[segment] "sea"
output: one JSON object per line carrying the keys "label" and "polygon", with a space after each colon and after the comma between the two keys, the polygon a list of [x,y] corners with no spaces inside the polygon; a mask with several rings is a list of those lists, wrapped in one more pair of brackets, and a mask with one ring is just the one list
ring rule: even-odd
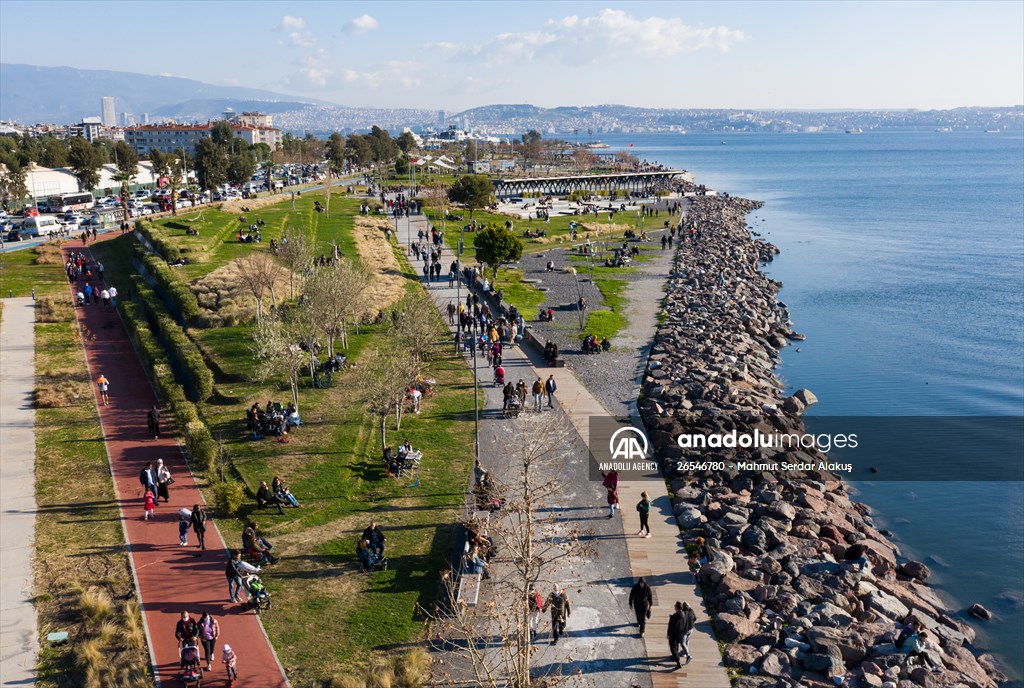
{"label": "sea", "polygon": [[[711,189],[765,202],[747,218],[752,228],[782,251],[765,271],[785,284],[779,297],[788,307],[795,329],[807,338],[784,349],[778,375],[789,389],[809,388],[820,400],[808,413],[808,426],[814,429],[814,417],[950,418],[968,416],[990,424],[992,417],[1024,417],[1024,135],[1020,132],[870,132],[860,133],[718,133],[602,134],[608,152],[627,150],[648,161],[688,170]],[[920,480],[869,480],[855,483],[857,498],[873,508],[876,525],[891,530],[904,556],[926,562],[933,571],[932,585],[979,633],[974,647],[995,653],[1019,687],[1024,676],[1024,483],[992,475],[974,481],[965,458],[942,451],[920,471]],[[1024,463],[1017,437],[996,453],[1017,469]],[[963,610],[977,601],[994,613],[992,622],[970,621]]]}

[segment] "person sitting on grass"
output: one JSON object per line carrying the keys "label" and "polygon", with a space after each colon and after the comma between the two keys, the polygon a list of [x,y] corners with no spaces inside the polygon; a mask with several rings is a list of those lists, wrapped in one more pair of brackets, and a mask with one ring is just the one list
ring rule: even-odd
{"label": "person sitting on grass", "polygon": [[262,510],[265,506],[272,505],[276,505],[279,515],[284,513],[282,506],[286,501],[282,499],[272,492],[265,481],[261,481],[259,489],[257,490],[256,497],[257,508]]}
{"label": "person sitting on grass", "polygon": [[243,548],[245,552],[256,559],[258,564],[266,562],[272,564],[277,563],[278,558],[271,554],[272,544],[258,534],[258,526],[254,521],[250,521],[243,533]]}
{"label": "person sitting on grass", "polygon": [[275,496],[283,503],[287,503],[294,507],[299,507],[301,506],[297,499],[283,483],[283,482],[279,476],[275,476],[271,484],[271,489]]}

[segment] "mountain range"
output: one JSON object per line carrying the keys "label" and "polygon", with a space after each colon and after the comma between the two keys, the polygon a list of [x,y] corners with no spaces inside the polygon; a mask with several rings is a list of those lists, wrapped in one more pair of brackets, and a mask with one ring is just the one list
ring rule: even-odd
{"label": "mountain range", "polygon": [[101,97],[114,96],[117,115],[130,111],[140,123],[147,112],[151,120],[204,121],[218,117],[229,107],[237,112],[254,110],[274,115],[274,126],[300,136],[310,133],[324,137],[335,131],[365,131],[375,124],[396,133],[406,126],[418,130],[453,124],[513,137],[535,128],[545,134],[573,132],[590,137],[605,132],[709,131],[722,132],[791,132],[895,130],[927,130],[1021,131],[1024,127],[1024,106],[955,108],[947,110],[903,110],[807,111],[697,108],[681,109],[647,108],[612,104],[545,108],[530,104],[490,104],[448,115],[440,123],[435,109],[348,107],[321,100],[304,99],[260,89],[212,85],[191,79],[124,72],[0,63],[0,119],[24,123],[72,123],[101,113]]}

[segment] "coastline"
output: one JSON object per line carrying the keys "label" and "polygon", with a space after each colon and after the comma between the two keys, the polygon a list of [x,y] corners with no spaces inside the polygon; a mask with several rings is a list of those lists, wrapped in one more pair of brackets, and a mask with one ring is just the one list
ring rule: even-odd
{"label": "coastline", "polygon": [[[1005,679],[989,654],[976,657],[970,649],[975,629],[956,619],[926,583],[931,573],[923,563],[904,561],[899,549],[874,524],[867,506],[851,501],[849,486],[835,473],[814,469],[797,476],[768,472],[696,471],[675,475],[676,462],[734,459],[756,463],[817,463],[828,458],[816,450],[782,453],[771,450],[683,450],[675,442],[679,434],[804,432],[802,412],[817,400],[806,389],[784,398],[775,372],[781,348],[800,336],[790,330],[789,315],[776,297],[782,285],[759,270],[779,250],[750,234],[745,217],[761,203],[727,196],[698,196],[691,198],[688,221],[700,230],[700,237],[681,242],[666,290],[666,320],[658,327],[641,387],[639,410],[671,485],[677,519],[688,541],[703,537],[710,560],[698,573],[719,639],[725,641],[725,663],[745,674],[738,685],[763,687],[793,683],[832,685],[840,675],[852,685],[991,686]],[[901,622],[912,614],[939,640],[946,670],[938,674],[910,666],[892,644]],[[857,543],[875,560],[871,573],[860,573],[844,561],[848,548]]]}

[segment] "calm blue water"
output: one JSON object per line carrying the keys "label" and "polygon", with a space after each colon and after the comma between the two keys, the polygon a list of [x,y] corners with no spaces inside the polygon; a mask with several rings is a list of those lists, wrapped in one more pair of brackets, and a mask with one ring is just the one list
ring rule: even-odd
{"label": "calm blue water", "polygon": [[[1024,415],[1024,135],[952,133],[605,135],[602,140],[616,148],[628,146],[642,158],[689,170],[711,188],[765,201],[765,207],[751,215],[751,224],[783,251],[768,270],[786,284],[780,298],[787,303],[797,330],[806,334],[808,340],[786,350],[778,373],[790,386],[811,388],[819,398],[814,415],[976,415]],[[998,652],[1019,678],[1024,672],[1024,487],[1020,483],[934,482],[861,484],[861,498],[877,510],[879,520],[893,531],[905,554],[931,563],[939,586],[957,609],[980,601],[999,618],[979,629],[977,645]]]}

